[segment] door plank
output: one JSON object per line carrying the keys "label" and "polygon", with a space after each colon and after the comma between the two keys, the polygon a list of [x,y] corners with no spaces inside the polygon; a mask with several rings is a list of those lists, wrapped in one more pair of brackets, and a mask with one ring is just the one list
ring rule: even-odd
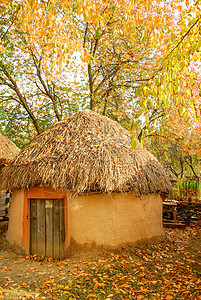
{"label": "door plank", "polygon": [[45,220],[45,201],[42,199],[38,199],[36,200],[37,202],[37,254],[40,256],[45,256]]}
{"label": "door plank", "polygon": [[36,223],[37,217],[37,200],[33,199],[30,199],[30,232],[30,253],[32,254],[36,254],[37,252],[37,221]]}
{"label": "door plank", "polygon": [[60,209],[60,229],[59,227],[60,235],[60,254],[59,258],[61,259],[65,257],[64,247],[65,239],[65,229],[64,212],[64,199],[60,199],[60,205],[59,203]]}
{"label": "door plank", "polygon": [[53,257],[54,253],[53,240],[53,200],[51,199],[46,199],[45,201],[45,205],[46,223],[46,256]]}
{"label": "door plank", "polygon": [[60,246],[60,236],[59,232],[60,224],[60,218],[59,203],[58,199],[53,202],[53,236],[54,254],[54,258],[60,258],[60,250],[59,252]]}

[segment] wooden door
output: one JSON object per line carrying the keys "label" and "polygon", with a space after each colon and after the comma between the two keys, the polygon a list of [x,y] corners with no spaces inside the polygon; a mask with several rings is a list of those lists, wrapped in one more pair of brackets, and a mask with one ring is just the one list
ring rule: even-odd
{"label": "wooden door", "polygon": [[64,199],[30,199],[30,254],[36,254],[40,256],[46,256],[59,259],[64,258],[65,254],[64,253],[65,229],[64,214]]}

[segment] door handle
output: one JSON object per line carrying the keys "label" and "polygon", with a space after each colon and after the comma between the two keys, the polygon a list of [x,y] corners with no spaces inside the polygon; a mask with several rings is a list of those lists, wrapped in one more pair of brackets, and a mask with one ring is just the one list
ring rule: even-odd
{"label": "door handle", "polygon": [[36,217],[32,216],[34,217],[32,217],[28,215],[27,214],[27,219],[36,219]]}

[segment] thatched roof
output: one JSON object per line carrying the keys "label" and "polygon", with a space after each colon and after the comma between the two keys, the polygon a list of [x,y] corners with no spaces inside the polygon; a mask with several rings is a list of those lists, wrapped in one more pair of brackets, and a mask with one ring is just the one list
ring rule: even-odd
{"label": "thatched roof", "polygon": [[18,155],[4,171],[2,179],[3,188],[14,190],[12,189],[27,188],[37,186],[47,186],[56,189],[68,189],[74,193],[80,193],[89,191],[114,192],[121,192],[132,191],[138,194],[159,193],[168,193],[171,189],[171,185],[162,167],[156,159],[145,149],[143,149],[139,144],[135,150],[131,150],[131,134],[114,121],[89,110],[85,110],[77,113],[63,121],[57,123],[41,134]]}
{"label": "thatched roof", "polygon": [[14,143],[0,133],[0,172],[2,168],[19,153],[20,150],[19,149]]}

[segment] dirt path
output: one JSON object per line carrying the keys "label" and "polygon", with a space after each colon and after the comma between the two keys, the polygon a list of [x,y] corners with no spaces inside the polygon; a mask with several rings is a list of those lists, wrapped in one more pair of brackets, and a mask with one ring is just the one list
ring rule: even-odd
{"label": "dirt path", "polygon": [[[97,252],[93,251],[75,255],[70,259],[59,261],[48,259],[40,258],[32,256],[26,256],[22,254],[20,249],[15,248],[10,245],[5,238],[8,224],[8,222],[0,222],[0,299],[40,299],[38,291],[34,291],[34,287],[40,282],[44,280],[56,281],[69,280],[72,278],[74,271],[74,265],[81,262],[86,259],[97,257],[97,256]],[[98,255],[101,256],[101,251]]]}
{"label": "dirt path", "polygon": [[[39,294],[31,289],[31,286],[47,277],[56,277],[57,275],[65,277],[68,274],[69,264],[67,261],[61,263],[59,262],[53,262],[49,261],[45,262],[35,261],[31,258],[27,256],[22,255],[18,249],[13,249],[7,242],[5,238],[7,228],[7,224],[5,221],[3,225],[1,222],[0,229],[0,288],[0,299],[18,299],[37,298]],[[65,265],[65,271],[62,270]]]}
{"label": "dirt path", "polygon": [[[110,283],[109,281],[112,276],[117,276],[117,284],[120,279],[119,274],[125,279],[124,286],[128,285],[131,278],[129,274],[137,274],[136,280],[141,280],[135,285],[136,293],[143,292],[142,286],[144,281],[145,286],[150,285],[153,294],[156,289],[158,291],[151,296],[145,296],[145,287],[141,298],[134,297],[129,299],[182,299],[178,297],[174,298],[174,288],[182,291],[182,283],[188,287],[189,293],[193,297],[187,295],[187,299],[191,299],[196,300],[201,299],[199,296],[201,263],[201,232],[199,226],[190,227],[184,230],[172,229],[166,229],[166,241],[157,245],[152,245],[135,248],[126,248],[112,252],[90,252],[82,253],[69,259],[62,261],[56,261],[40,259],[33,257],[25,256],[8,244],[5,238],[7,228],[7,224],[0,225],[0,299],[77,299],[87,299],[88,287],[98,293],[97,282],[94,276],[99,276],[103,272],[102,278],[108,278],[105,272],[107,264],[111,269],[109,269],[108,286]],[[166,298],[163,287],[167,282],[172,288],[172,293]],[[110,293],[109,299],[128,299],[124,296],[120,297],[119,291],[116,295]],[[104,283],[101,291],[95,299],[106,299],[104,292]],[[83,292],[83,296],[79,296],[79,291],[75,290],[77,285]],[[130,268],[128,273],[122,275],[122,270]],[[118,274],[117,270],[121,265],[121,272]],[[143,272],[136,271],[136,268],[141,268]],[[93,276],[89,277],[91,272],[95,272]],[[64,296],[71,291],[70,296]],[[71,290],[71,283],[73,288],[73,294]],[[182,278],[177,278],[177,269],[178,275]],[[177,283],[179,279],[181,283]]]}

